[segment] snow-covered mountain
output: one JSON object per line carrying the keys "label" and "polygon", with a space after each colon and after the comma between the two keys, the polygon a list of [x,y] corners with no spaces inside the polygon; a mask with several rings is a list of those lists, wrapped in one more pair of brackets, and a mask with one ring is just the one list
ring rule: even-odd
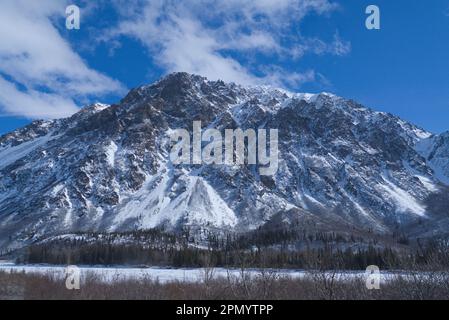
{"label": "snow-covered mountain", "polygon": [[[241,232],[253,230],[269,222],[280,220],[284,223],[307,221],[326,228],[350,228],[380,232],[391,232],[399,228],[417,236],[443,234],[449,231],[449,134],[433,135],[390,114],[372,111],[355,102],[329,94],[298,94],[268,87],[243,87],[184,73],[174,73],[154,84],[134,89],[119,103],[112,106],[97,104],[85,108],[69,118],[49,121],[36,121],[26,127],[0,137],[0,247],[13,246],[59,234],[81,231],[116,231],[164,227],[172,230],[182,226]],[[254,166],[194,165],[173,165],[169,160],[170,144],[169,131],[179,128],[191,129],[194,120],[202,121],[203,127],[213,127],[218,129],[253,128],[279,129],[279,168],[275,176],[260,176]]]}

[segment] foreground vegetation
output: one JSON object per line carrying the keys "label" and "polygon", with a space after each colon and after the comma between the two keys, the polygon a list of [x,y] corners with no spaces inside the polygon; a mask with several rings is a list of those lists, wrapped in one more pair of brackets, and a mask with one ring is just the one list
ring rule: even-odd
{"label": "foreground vegetation", "polygon": [[[296,231],[268,232],[259,231],[252,236],[238,237],[211,237],[200,243],[186,234],[180,237],[171,235],[157,230],[115,234],[84,234],[67,237],[60,237],[37,243],[23,250],[17,257],[17,263],[46,263],[62,265],[74,264],[79,265],[140,265],[186,267],[202,267],[204,275],[201,280],[194,283],[175,281],[168,283],[161,283],[154,279],[103,281],[96,274],[88,274],[83,278],[80,290],[66,290],[65,281],[48,274],[0,273],[0,299],[165,299],[169,300],[214,299],[250,299],[297,300],[320,299],[337,300],[408,299],[449,299],[449,256],[448,243],[444,241],[418,242],[412,245],[403,237],[398,237],[392,242],[385,241],[382,245],[372,240],[334,233],[301,233]],[[338,278],[339,270],[363,270],[370,265],[377,265],[382,270],[406,270],[407,272],[381,284],[380,290],[367,290],[364,277],[354,277]],[[290,278],[272,271],[278,268],[298,268],[308,270],[303,278]],[[215,267],[238,268],[241,274],[218,278],[214,274]],[[256,277],[248,272],[249,267],[263,270]]]}
{"label": "foreground vegetation", "polygon": [[343,281],[335,279],[335,274],[331,273],[312,272],[300,279],[294,279],[280,276],[274,272],[261,272],[258,276],[252,277],[243,270],[240,276],[230,276],[218,279],[213,277],[213,269],[205,269],[203,279],[195,283],[178,282],[162,283],[149,279],[116,281],[109,284],[101,281],[93,275],[87,275],[82,284],[80,290],[66,290],[65,281],[50,275],[39,275],[19,273],[8,274],[0,272],[0,299],[40,299],[49,300],[56,299],[97,300],[112,299],[147,300],[189,300],[214,299],[261,300],[265,299],[274,300],[383,300],[425,300],[440,299],[449,300],[449,273],[412,273],[407,278],[400,276],[386,283],[382,283],[379,290],[367,290],[364,278],[348,278]]}

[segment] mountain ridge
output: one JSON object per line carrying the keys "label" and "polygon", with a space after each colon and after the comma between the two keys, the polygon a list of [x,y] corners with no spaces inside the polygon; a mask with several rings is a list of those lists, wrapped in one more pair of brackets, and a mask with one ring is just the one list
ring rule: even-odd
{"label": "mountain ridge", "polygon": [[[169,229],[184,227],[246,231],[255,230],[281,214],[285,221],[308,219],[324,224],[326,228],[351,228],[370,229],[380,233],[401,230],[415,236],[430,236],[444,234],[449,230],[448,190],[449,172],[449,133],[434,135],[391,114],[374,111],[355,102],[328,93],[314,94],[300,94],[269,87],[245,87],[220,81],[209,81],[204,77],[175,72],[152,84],[131,90],[117,105],[94,104],[65,119],[38,121],[0,137],[0,246],[18,246],[60,233],[84,231],[117,231],[161,227]],[[218,129],[279,128],[280,163],[278,172],[272,177],[259,177],[252,166],[174,166],[168,159],[170,143],[167,131],[178,128],[190,129],[193,121],[202,121],[204,127],[212,126]]]}

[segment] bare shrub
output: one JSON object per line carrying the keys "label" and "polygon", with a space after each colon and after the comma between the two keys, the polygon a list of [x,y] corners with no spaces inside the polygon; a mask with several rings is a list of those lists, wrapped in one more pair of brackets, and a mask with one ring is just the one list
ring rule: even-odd
{"label": "bare shrub", "polygon": [[107,282],[93,274],[83,279],[81,290],[66,290],[65,282],[51,274],[44,275],[0,272],[0,298],[5,299],[39,299],[50,300],[54,299],[73,300],[105,300],[110,299],[125,300],[199,300],[203,299],[238,300],[252,299],[257,300],[268,299],[291,300],[326,299],[345,300],[396,299],[442,299],[449,300],[448,282],[449,277],[448,273],[441,273],[437,276],[430,278],[425,274],[421,277],[410,275],[399,275],[382,284],[381,290],[367,290],[363,277],[352,277],[342,278],[337,275],[320,275],[316,274],[312,277],[307,275],[302,278],[294,278],[277,275],[275,271],[269,270],[251,278],[250,283],[246,276],[228,274],[228,278],[221,278],[209,279],[207,285],[201,281],[196,283],[175,281],[166,283],[162,283],[157,280],[149,278],[135,279],[118,279]]}

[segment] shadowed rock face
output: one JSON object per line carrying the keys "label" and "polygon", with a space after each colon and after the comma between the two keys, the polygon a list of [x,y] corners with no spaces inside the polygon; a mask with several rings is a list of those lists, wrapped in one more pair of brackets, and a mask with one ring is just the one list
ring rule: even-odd
{"label": "shadowed rock face", "polygon": [[[244,87],[177,72],[154,84],[134,89],[118,104],[111,106],[97,104],[85,108],[70,118],[50,121],[37,121],[0,138],[0,246],[17,245],[56,234],[92,230],[105,231],[139,229],[156,227],[177,228],[185,225],[220,230],[248,231],[263,225],[275,224],[271,219],[318,221],[323,228],[352,227],[387,232],[398,226],[415,234],[429,234],[429,230],[444,234],[446,229],[437,226],[447,220],[449,196],[446,185],[449,180],[449,134],[434,136],[392,115],[373,111],[351,101],[328,94],[308,95],[290,93],[268,87]],[[200,120],[204,128],[210,126],[218,129],[257,128],[279,129],[280,170],[272,177],[260,177],[256,166],[173,166],[168,159],[170,146],[168,130],[180,128],[192,129],[192,122]]]}

